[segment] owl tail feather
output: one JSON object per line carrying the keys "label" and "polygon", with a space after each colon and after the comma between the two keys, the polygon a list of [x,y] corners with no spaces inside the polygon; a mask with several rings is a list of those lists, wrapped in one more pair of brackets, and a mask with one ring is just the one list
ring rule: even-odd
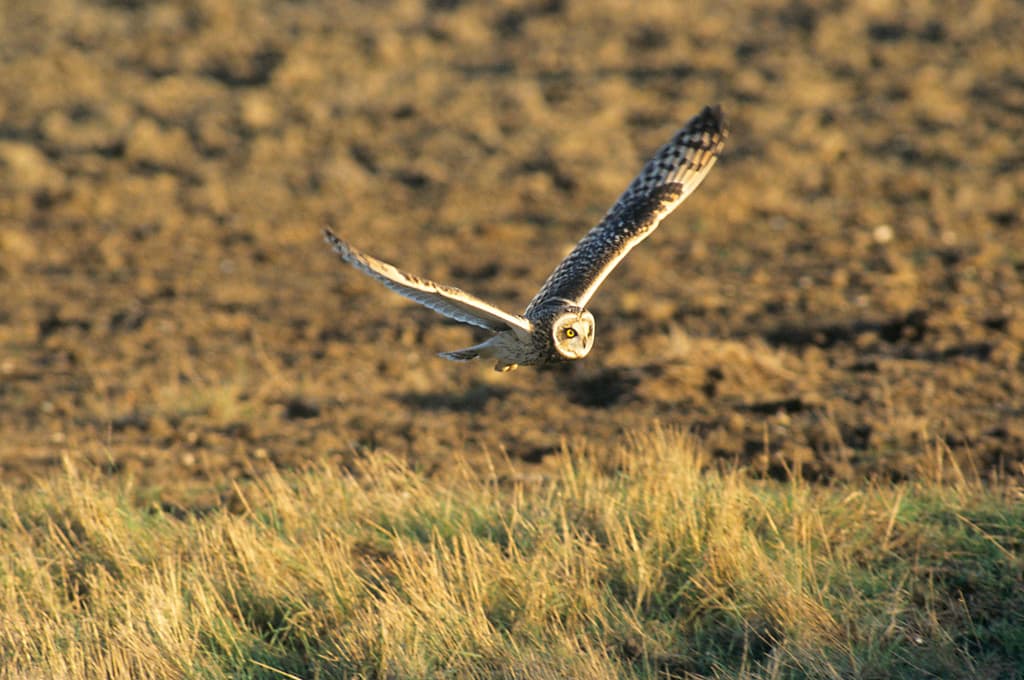
{"label": "owl tail feather", "polygon": [[[494,351],[491,343],[493,338],[485,342],[468,348],[446,352],[438,353],[440,357],[455,361],[469,361],[481,357],[494,357]],[[517,369],[518,364],[507,363],[499,359],[494,367],[496,371],[506,372]]]}
{"label": "owl tail feather", "polygon": [[480,346],[478,345],[473,347],[457,350],[439,353],[440,357],[454,361],[469,361],[481,356],[480,351]]}

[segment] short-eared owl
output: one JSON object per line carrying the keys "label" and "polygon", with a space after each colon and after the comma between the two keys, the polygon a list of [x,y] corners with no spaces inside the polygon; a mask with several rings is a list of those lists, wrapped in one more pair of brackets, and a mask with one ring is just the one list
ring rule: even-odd
{"label": "short-eared owl", "polygon": [[472,347],[440,354],[444,358],[463,362],[479,357],[496,359],[495,370],[508,371],[520,365],[535,365],[584,358],[594,344],[595,326],[594,316],[585,307],[600,285],[627,253],[655,230],[661,221],[698,187],[715,162],[729,133],[719,106],[707,106],[674,135],[645,166],[598,225],[591,229],[552,273],[521,315],[508,313],[461,290],[416,277],[357,250],[326,228],[323,236],[342,259],[398,293],[457,321],[478,326],[493,332],[494,336]]}

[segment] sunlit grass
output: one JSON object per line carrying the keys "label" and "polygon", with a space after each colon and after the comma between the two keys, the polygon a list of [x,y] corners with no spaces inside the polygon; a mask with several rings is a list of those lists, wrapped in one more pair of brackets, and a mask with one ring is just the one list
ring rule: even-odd
{"label": "sunlit grass", "polygon": [[1024,504],[1013,484],[921,482],[836,488],[753,480],[739,472],[709,471],[687,437],[657,429],[612,451],[566,452],[560,475],[530,485],[479,479],[470,474],[444,480],[426,478],[386,455],[370,456],[351,474],[325,466],[303,472],[273,474],[239,491],[243,502],[209,513],[177,517],[141,503],[142,491],[74,472],[26,491],[7,490],[0,504],[0,662],[7,677],[108,677],[573,677],[1009,677],[1024,665]]}

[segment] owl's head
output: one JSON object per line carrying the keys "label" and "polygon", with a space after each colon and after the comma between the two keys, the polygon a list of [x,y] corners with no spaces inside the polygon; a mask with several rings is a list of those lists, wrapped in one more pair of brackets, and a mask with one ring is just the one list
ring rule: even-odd
{"label": "owl's head", "polygon": [[595,321],[593,316],[588,310],[577,307],[566,307],[556,316],[552,325],[552,335],[554,348],[561,359],[574,360],[585,357],[593,347],[595,334]]}

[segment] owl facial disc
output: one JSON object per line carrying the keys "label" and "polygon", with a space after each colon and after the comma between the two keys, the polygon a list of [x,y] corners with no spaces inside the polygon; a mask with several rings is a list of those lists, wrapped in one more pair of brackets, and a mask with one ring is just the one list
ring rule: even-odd
{"label": "owl facial disc", "polygon": [[586,356],[593,347],[596,327],[594,317],[587,309],[572,308],[557,317],[552,325],[552,337],[554,348],[561,358],[572,360],[580,359]]}

